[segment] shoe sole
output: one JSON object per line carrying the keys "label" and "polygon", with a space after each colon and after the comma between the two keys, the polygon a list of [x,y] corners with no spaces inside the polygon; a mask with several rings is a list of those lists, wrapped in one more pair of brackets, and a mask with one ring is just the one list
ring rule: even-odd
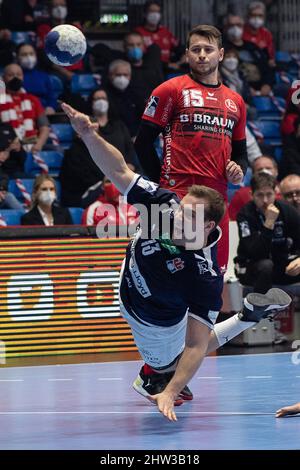
{"label": "shoe sole", "polygon": [[[155,404],[152,399],[152,395],[150,395],[147,391],[146,392],[142,386],[143,381],[142,380],[140,376],[138,376],[135,380],[132,385],[134,390],[138,393],[144,397],[148,400],[149,400],[152,405],[156,406],[156,402]],[[174,406],[179,406],[183,404],[183,399],[184,398],[180,397],[174,401]]]}
{"label": "shoe sole", "polygon": [[180,393],[179,396],[179,398],[185,401],[189,401],[193,400],[193,396],[190,396],[184,395]]}
{"label": "shoe sole", "polygon": [[246,307],[252,306],[257,307],[263,307],[268,306],[265,311],[280,310],[284,309],[289,306],[292,300],[288,294],[282,290],[277,288],[271,288],[266,294],[252,293],[248,294],[245,300]]}

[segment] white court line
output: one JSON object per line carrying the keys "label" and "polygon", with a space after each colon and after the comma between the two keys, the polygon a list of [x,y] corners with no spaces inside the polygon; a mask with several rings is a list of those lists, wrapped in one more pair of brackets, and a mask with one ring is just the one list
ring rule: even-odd
{"label": "white court line", "polygon": [[259,379],[272,378],[272,376],[247,376],[244,378],[249,379]]}
{"label": "white court line", "polygon": [[51,381],[71,381],[74,379],[70,378],[49,378],[46,380]]}
{"label": "white court line", "polygon": [[[0,412],[0,415],[101,415],[99,414],[108,415],[114,415],[153,414],[161,415],[160,411],[32,411],[34,412],[26,411],[22,412],[12,411],[8,411],[6,412]],[[176,411],[176,415],[187,415],[220,416],[263,416],[270,415],[274,416],[276,414],[273,412],[218,412],[212,411],[214,412],[205,411],[207,412],[187,411]]]}
{"label": "white court line", "polygon": [[22,382],[25,380],[23,379],[0,379],[0,382]]}
{"label": "white court line", "polygon": [[98,381],[113,381],[117,380],[116,381],[120,380],[120,381],[124,379],[119,377],[114,378],[113,377],[109,378],[98,378]]}
{"label": "white court line", "polygon": [[223,377],[217,376],[198,376],[197,379],[223,379]]}

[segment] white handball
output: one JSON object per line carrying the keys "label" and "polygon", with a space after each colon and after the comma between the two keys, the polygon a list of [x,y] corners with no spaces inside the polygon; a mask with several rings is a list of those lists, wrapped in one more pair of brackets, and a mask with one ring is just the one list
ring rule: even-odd
{"label": "white handball", "polygon": [[86,52],[87,46],[86,39],[82,32],[77,27],[67,24],[54,27],[46,36],[45,41],[45,51],[49,59],[54,63],[58,65],[65,66],[73,65],[82,59]]}

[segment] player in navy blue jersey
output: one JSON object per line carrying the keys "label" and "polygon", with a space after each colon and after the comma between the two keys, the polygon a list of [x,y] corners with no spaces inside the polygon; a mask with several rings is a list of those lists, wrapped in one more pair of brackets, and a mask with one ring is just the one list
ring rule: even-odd
{"label": "player in navy blue jersey", "polygon": [[70,119],[72,126],[85,143],[93,159],[102,171],[127,198],[128,203],[139,203],[140,227],[128,247],[121,274],[120,287],[120,303],[121,311],[131,327],[137,347],[145,363],[133,385],[135,390],[155,403],[164,416],[173,421],[177,419],[173,405],[182,403],[182,399],[191,399],[192,395],[187,385],[196,372],[205,356],[263,318],[273,315],[287,306],[292,299],[280,289],[271,289],[265,294],[247,294],[242,312],[214,326],[222,301],[223,278],[216,263],[216,246],[221,234],[218,224],[224,213],[224,200],[218,192],[205,186],[193,185],[180,202],[175,193],[165,189],[135,173],[127,166],[121,153],[98,134],[95,124],[85,115],[64,104],[63,108]]}

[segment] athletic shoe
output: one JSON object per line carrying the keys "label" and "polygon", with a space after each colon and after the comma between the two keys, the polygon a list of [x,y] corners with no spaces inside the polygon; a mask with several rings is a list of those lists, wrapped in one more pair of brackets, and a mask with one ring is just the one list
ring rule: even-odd
{"label": "athletic shoe", "polygon": [[[169,374],[161,374],[154,372],[150,374],[144,374],[144,365],[140,370],[139,374],[133,383],[133,389],[143,396],[151,401],[151,395],[155,395],[163,391],[167,385],[170,379]],[[178,397],[174,402],[174,406],[179,406],[183,404],[183,399]]]}
{"label": "athletic shoe", "polygon": [[274,316],[289,306],[292,300],[290,296],[285,292],[278,288],[273,288],[268,290],[267,294],[253,293],[248,294],[244,300],[244,307],[242,311],[238,315],[241,320],[247,322],[258,322],[264,318],[268,318],[269,320],[273,320]]}
{"label": "athletic shoe", "polygon": [[185,401],[188,401],[193,400],[193,394],[187,385],[186,385],[179,394],[179,397]]}

